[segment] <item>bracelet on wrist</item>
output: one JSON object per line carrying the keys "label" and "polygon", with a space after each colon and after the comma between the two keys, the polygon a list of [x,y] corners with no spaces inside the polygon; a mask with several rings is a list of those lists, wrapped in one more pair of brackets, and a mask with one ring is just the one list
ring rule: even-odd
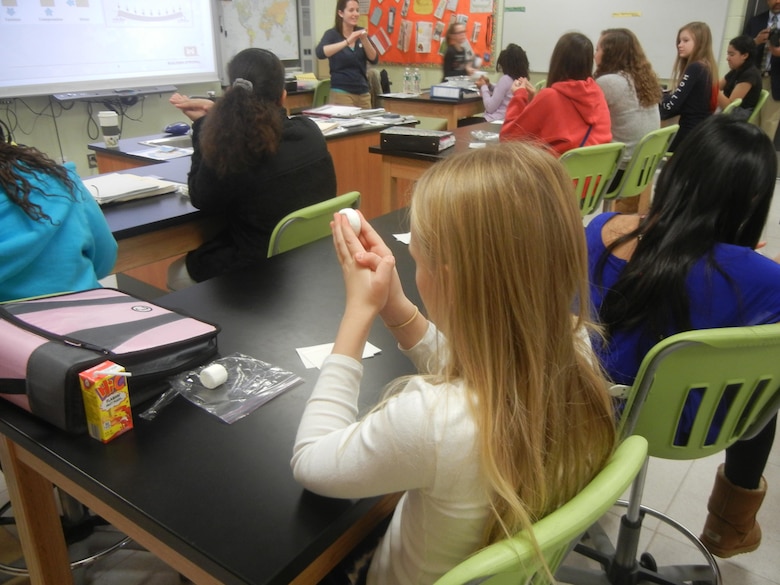
{"label": "bracelet on wrist", "polygon": [[390,329],[400,329],[405,327],[411,324],[415,320],[419,313],[419,308],[415,305],[413,314],[408,320],[400,324],[396,325],[388,325],[386,322],[385,325]]}

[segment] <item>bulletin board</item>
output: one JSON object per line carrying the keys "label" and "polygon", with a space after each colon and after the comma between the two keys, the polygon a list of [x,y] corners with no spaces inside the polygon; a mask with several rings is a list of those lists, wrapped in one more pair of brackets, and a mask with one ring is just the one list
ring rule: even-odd
{"label": "bulletin board", "polygon": [[493,61],[495,24],[495,0],[369,0],[360,4],[365,13],[370,38],[379,53],[380,62],[391,64],[430,64],[441,65],[443,56],[447,49],[446,32],[452,22],[465,23],[467,35],[467,53],[486,62]]}

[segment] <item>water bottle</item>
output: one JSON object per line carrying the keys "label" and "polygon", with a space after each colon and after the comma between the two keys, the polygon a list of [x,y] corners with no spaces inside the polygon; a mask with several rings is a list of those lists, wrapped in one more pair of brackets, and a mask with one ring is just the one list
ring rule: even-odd
{"label": "water bottle", "polygon": [[421,82],[421,78],[419,68],[415,68],[413,74],[413,82],[412,93],[418,96],[421,92],[421,88],[420,86]]}
{"label": "water bottle", "polygon": [[408,67],[404,69],[403,86],[403,93],[407,94],[412,93],[411,80],[411,73]]}

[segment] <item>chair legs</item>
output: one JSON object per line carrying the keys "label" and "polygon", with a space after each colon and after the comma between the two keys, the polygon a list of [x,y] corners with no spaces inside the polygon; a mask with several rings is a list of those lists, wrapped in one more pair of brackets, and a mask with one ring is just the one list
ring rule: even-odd
{"label": "chair legs", "polygon": [[[555,576],[559,582],[577,585],[637,585],[641,583],[654,583],[662,585],[682,585],[687,582],[696,585],[722,585],[720,571],[714,558],[694,534],[682,525],[664,514],[640,504],[647,468],[646,464],[632,485],[629,501],[618,501],[618,505],[626,506],[626,513],[622,516],[617,539],[614,547],[602,527],[597,524],[590,528],[586,534],[588,545],[581,541],[573,551],[598,563],[599,569],[582,568],[564,565],[560,567]],[[682,565],[658,566],[653,556],[648,553],[638,554],[643,519],[648,513],[676,529],[689,539],[706,559],[707,565]]]}
{"label": "chair legs", "polygon": [[[57,489],[59,496],[63,529],[71,554],[71,569],[75,570],[83,568],[131,543],[130,537],[119,534],[115,542],[107,546],[98,552],[90,552],[86,544],[86,540],[93,532],[95,525],[95,519],[89,515],[87,508],[70,495],[61,490]],[[29,576],[29,572],[25,565],[9,564],[0,561],[0,573],[17,576]],[[74,574],[74,580],[77,584],[83,580],[82,575]],[[72,560],[75,555],[78,560]]]}

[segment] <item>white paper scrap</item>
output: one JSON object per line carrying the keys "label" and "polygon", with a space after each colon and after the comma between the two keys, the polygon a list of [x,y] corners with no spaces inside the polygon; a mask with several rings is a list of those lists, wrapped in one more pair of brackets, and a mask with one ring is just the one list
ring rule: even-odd
{"label": "white paper scrap", "polygon": [[[332,353],[334,343],[328,343],[301,348],[297,348],[296,350],[302,362],[307,369],[314,368],[321,368],[322,364],[326,357]],[[363,351],[362,358],[364,359],[372,357],[381,352],[381,349],[367,341]]]}

